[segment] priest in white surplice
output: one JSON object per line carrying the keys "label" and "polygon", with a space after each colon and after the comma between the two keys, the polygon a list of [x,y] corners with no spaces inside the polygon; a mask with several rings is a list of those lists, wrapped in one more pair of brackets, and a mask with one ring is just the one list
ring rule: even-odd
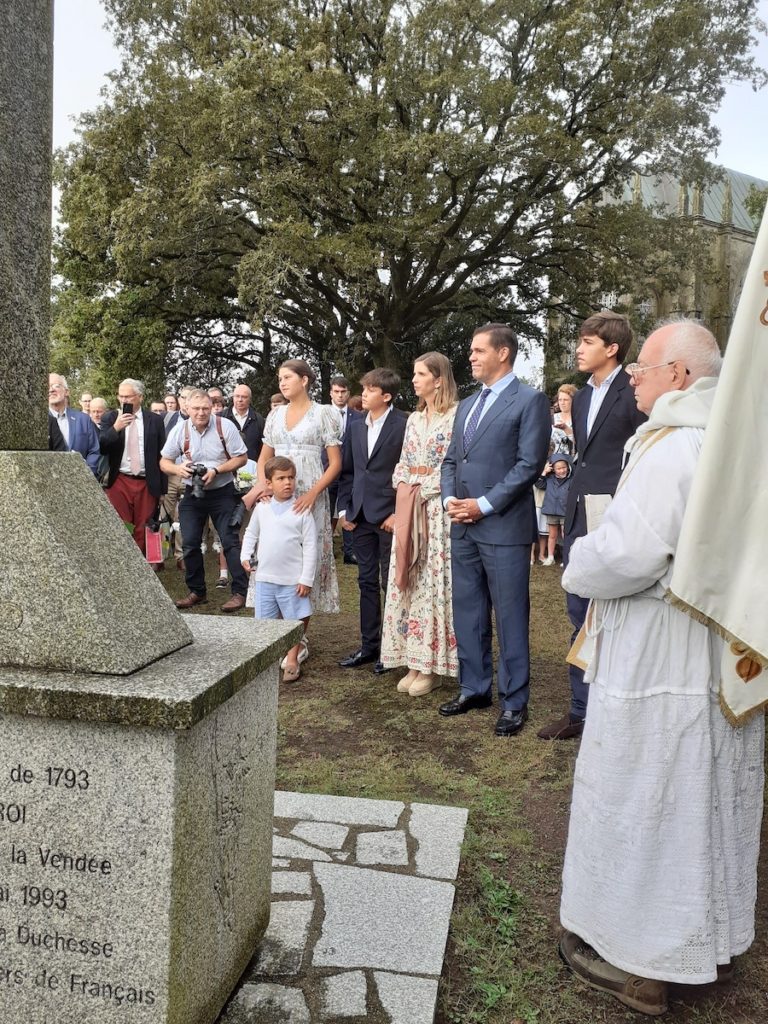
{"label": "priest in white surplice", "polygon": [[[628,367],[639,408],[650,416],[629,444],[630,456],[614,499],[598,528],[575,544],[562,582],[565,590],[593,599],[588,622],[596,649],[586,675],[592,690],[576,769],[563,877],[561,955],[578,976],[650,1016],[666,1012],[670,983],[699,985],[730,978],[732,958],[744,952],[754,939],[757,862],[762,811],[764,722],[762,714],[736,729],[722,716],[718,696],[722,641],[711,629],[669,603],[667,592],[683,516],[722,360],[713,336],[692,320],[663,325],[646,340],[637,363]],[[732,485],[723,465],[723,488]]]}

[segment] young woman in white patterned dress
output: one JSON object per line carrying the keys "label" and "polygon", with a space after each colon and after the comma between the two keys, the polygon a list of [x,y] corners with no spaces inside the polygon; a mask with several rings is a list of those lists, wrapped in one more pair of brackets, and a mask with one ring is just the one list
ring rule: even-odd
{"label": "young woman in white patterned dress", "polygon": [[[287,360],[280,366],[278,374],[279,389],[288,404],[272,409],[266,420],[262,448],[258,462],[258,485],[247,496],[247,504],[250,508],[266,490],[263,468],[267,460],[275,455],[287,456],[295,463],[297,471],[295,512],[311,510],[318,530],[318,560],[315,580],[310,596],[314,613],[339,612],[339,592],[332,544],[331,521],[327,489],[341,470],[340,438],[341,432],[340,418],[333,408],[314,402],[308,394],[317,377],[305,360]],[[323,470],[320,457],[321,449],[325,449],[328,459],[328,468]]]}

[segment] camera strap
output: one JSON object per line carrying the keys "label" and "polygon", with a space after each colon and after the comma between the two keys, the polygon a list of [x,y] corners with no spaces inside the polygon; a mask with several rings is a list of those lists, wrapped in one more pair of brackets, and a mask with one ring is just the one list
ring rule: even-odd
{"label": "camera strap", "polygon": [[[183,453],[187,460],[191,461],[189,425],[189,420],[184,420],[184,436]],[[223,428],[220,417],[214,414],[217,431],[227,460],[228,461],[231,457],[228,451],[224,437]]]}

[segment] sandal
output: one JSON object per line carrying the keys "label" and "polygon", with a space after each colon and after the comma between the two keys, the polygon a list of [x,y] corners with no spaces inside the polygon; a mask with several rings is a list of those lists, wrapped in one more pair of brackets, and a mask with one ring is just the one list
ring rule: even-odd
{"label": "sandal", "polygon": [[[303,637],[299,643],[300,649],[298,655],[298,663],[301,664],[306,661],[309,655],[307,637]],[[287,664],[287,655],[280,661],[280,668],[285,671]]]}
{"label": "sandal", "polygon": [[283,671],[283,682],[295,682],[300,678],[301,672],[300,666],[296,665],[295,667],[286,667]]}

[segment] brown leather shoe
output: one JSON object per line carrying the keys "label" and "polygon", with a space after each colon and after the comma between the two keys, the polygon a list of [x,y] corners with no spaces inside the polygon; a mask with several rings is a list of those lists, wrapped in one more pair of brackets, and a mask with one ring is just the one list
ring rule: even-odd
{"label": "brown leather shoe", "polygon": [[595,989],[613,996],[626,1006],[650,1016],[660,1016],[668,1011],[667,983],[630,974],[608,963],[577,935],[565,930],[559,944],[559,953],[566,966],[583,981]]}
{"label": "brown leather shoe", "polygon": [[185,571],[185,566],[184,561],[182,557],[177,557],[175,561],[176,561],[176,566],[179,571]]}
{"label": "brown leather shoe", "polygon": [[574,738],[581,736],[584,726],[584,719],[572,719],[570,714],[566,714],[561,718],[550,723],[540,729],[537,733],[538,738],[546,740],[551,740],[555,739],[562,740]]}
{"label": "brown leather shoe", "polygon": [[176,607],[180,609],[189,609],[197,605],[207,603],[207,597],[191,592],[186,598],[175,601]]}
{"label": "brown leather shoe", "polygon": [[229,612],[235,612],[245,607],[246,600],[244,595],[234,594],[226,603],[222,605],[221,610],[226,613]]}

